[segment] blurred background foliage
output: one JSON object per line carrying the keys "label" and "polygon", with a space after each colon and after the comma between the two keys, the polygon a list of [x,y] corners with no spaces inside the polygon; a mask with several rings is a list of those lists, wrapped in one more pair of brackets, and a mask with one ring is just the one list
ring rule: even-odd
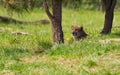
{"label": "blurred background foliage", "polygon": [[[0,0],[0,5],[5,7],[9,9],[11,8],[12,9],[16,11],[20,11],[19,12],[23,10],[26,10],[36,8],[43,8],[42,1],[43,0]],[[74,9],[78,9],[91,10],[100,10],[101,11],[102,9],[102,12],[104,8],[103,5],[102,0],[63,0],[63,7]],[[120,0],[117,0],[116,10],[120,10],[120,7],[119,9],[120,5]],[[51,3],[50,4],[51,0],[48,0],[49,6]]]}

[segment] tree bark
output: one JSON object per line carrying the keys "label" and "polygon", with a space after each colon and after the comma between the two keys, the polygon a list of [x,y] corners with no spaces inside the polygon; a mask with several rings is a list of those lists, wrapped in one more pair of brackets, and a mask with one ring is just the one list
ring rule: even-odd
{"label": "tree bark", "polygon": [[47,2],[46,0],[43,0],[44,5],[45,9],[46,12],[51,21],[52,25],[53,41],[55,43],[60,43],[58,44],[63,43],[64,43],[63,34],[62,27],[61,23],[62,25],[62,0],[52,0],[52,15],[50,12],[48,7]]}
{"label": "tree bark", "polygon": [[116,4],[116,0],[104,0],[105,8],[105,17],[104,26],[102,31],[101,34],[106,34],[111,33],[112,26],[114,15],[114,9]]}
{"label": "tree bark", "polygon": [[62,22],[62,0],[53,0],[52,8],[53,10],[53,16],[54,16],[52,20],[52,28],[53,36],[53,40],[54,42],[63,43],[64,42],[63,37],[63,33],[61,24]]}

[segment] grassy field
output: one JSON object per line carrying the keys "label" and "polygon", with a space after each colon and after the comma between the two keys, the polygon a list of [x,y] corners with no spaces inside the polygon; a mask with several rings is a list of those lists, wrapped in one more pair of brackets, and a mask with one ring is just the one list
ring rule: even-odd
{"label": "grassy field", "polygon": [[[28,25],[12,24],[8,24],[0,23],[0,75],[120,75],[120,13],[116,11],[115,14],[114,22],[113,26],[112,33],[108,35],[101,35],[99,34],[103,26],[104,18],[104,13],[96,11],[89,11],[77,10],[63,9],[63,21],[62,21],[64,36],[65,44],[57,45],[52,46],[52,37],[51,28],[50,24],[46,25]],[[19,20],[32,21],[42,19],[49,19],[46,15],[43,10],[39,10],[35,9],[33,12],[27,13],[24,12],[22,15],[18,15],[14,13],[13,18],[15,18]],[[71,26],[74,25],[78,25],[83,26],[86,32],[92,36],[91,38],[87,38],[83,40],[78,42],[74,42],[72,39],[71,32]],[[30,33],[27,35],[19,35],[11,34],[11,33],[17,31]],[[6,13],[2,11],[4,10],[0,10],[0,15],[9,16],[11,16]],[[44,50],[45,52],[39,53]]]}

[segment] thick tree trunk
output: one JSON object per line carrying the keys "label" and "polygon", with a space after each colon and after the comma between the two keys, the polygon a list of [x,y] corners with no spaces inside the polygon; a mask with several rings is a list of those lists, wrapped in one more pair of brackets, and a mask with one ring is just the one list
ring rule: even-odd
{"label": "thick tree trunk", "polygon": [[45,9],[46,12],[51,21],[52,25],[53,41],[55,43],[64,43],[63,34],[62,27],[61,23],[62,25],[62,0],[52,0],[52,15],[50,12],[48,7],[47,2],[48,1],[44,0],[43,1]]}
{"label": "thick tree trunk", "polygon": [[63,33],[61,24],[62,22],[62,0],[53,0],[52,8],[53,10],[53,16],[54,16],[52,20],[52,27],[53,37],[53,41],[59,43],[63,43],[64,42],[63,37]]}
{"label": "thick tree trunk", "polygon": [[111,32],[112,26],[114,15],[114,9],[116,4],[116,0],[104,0],[105,6],[105,17],[104,26],[102,31],[101,34],[107,34]]}

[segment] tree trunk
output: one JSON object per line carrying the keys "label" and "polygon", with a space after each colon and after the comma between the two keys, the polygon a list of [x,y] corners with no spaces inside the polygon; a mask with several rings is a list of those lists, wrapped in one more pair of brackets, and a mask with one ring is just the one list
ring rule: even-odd
{"label": "tree trunk", "polygon": [[50,12],[48,7],[47,2],[48,1],[44,0],[43,1],[45,9],[46,12],[51,21],[52,25],[53,41],[55,43],[64,43],[63,34],[62,27],[61,23],[62,25],[62,0],[52,0],[52,15]]}
{"label": "tree trunk", "polygon": [[63,39],[63,33],[61,24],[62,20],[62,0],[53,0],[52,8],[53,10],[53,16],[54,16],[52,20],[52,27],[53,37],[53,41],[59,43],[63,43],[64,42]]}
{"label": "tree trunk", "polygon": [[29,10],[30,9],[32,8],[32,0],[28,0],[27,6]]}
{"label": "tree trunk", "polygon": [[99,0],[98,6],[99,4],[98,10],[104,12],[105,9],[104,0]]}
{"label": "tree trunk", "polygon": [[105,17],[104,26],[102,31],[101,34],[107,34],[111,32],[112,26],[114,15],[114,9],[116,4],[116,0],[104,0],[105,8]]}

